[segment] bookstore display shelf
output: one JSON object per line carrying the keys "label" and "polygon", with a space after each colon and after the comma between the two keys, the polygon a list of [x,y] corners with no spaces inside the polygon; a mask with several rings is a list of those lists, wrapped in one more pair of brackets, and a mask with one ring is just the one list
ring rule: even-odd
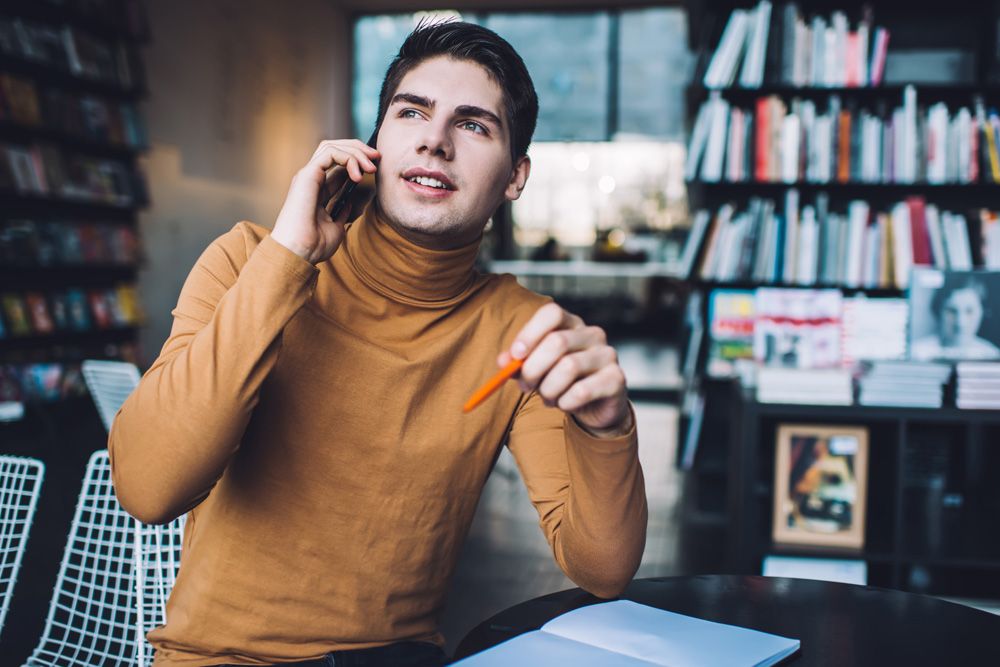
{"label": "bookstore display shelf", "polygon": [[[914,17],[922,19],[940,16],[943,11],[952,12],[969,12],[982,13],[989,8],[989,3],[982,0],[950,0],[944,4],[939,0],[880,0],[876,3],[866,0],[810,0],[806,3],[802,3],[804,9],[811,13],[828,13],[839,10],[855,13],[859,12],[866,6],[875,5],[877,15],[882,17],[901,16],[908,18]],[[717,43],[721,25],[713,26],[713,20],[721,12],[726,13],[735,6],[752,6],[751,2],[738,3],[733,0],[684,0],[683,4],[687,10],[689,26],[688,35],[689,46],[694,50],[703,49],[706,35],[715,38],[712,44]]]}
{"label": "bookstore display shelf", "polygon": [[46,334],[38,334],[0,339],[0,351],[25,350],[39,348],[51,348],[52,346],[69,344],[81,346],[85,346],[97,344],[126,342],[134,340],[139,330],[139,326],[133,325],[83,331],[63,331]]}
{"label": "bookstore display shelf", "polygon": [[764,417],[786,417],[790,419],[811,419],[829,421],[859,420],[864,421],[887,420],[904,422],[910,420],[925,423],[952,423],[965,424],[972,423],[993,424],[1000,423],[1000,412],[989,410],[976,410],[962,409],[952,406],[944,406],[939,408],[869,406],[856,404],[847,406],[839,406],[757,402],[750,391],[741,390],[743,404],[750,406],[754,414]]}
{"label": "bookstore display shelf", "polygon": [[34,126],[15,123],[7,121],[0,121],[0,141],[16,143],[34,143],[39,141],[58,144],[63,147],[96,156],[124,159],[129,159],[147,150],[146,146],[133,146],[122,144],[116,144],[74,135],[61,130],[43,126]]}
{"label": "bookstore display shelf", "polygon": [[[947,135],[942,151],[922,134],[943,121],[949,132],[967,133],[969,127],[995,127],[995,108],[1000,107],[999,4],[977,0],[957,0],[944,4],[931,0],[816,0],[805,4],[748,0],[687,1],[689,44],[699,56],[686,96],[689,123],[687,181],[691,210],[706,214],[698,239],[703,242],[722,210],[757,221],[792,205],[800,216],[810,207],[844,219],[854,202],[864,202],[872,219],[896,220],[895,207],[916,205],[964,221],[974,248],[981,239],[971,237],[1000,206],[1000,187],[987,151],[996,134],[984,129],[970,161],[940,160],[958,139]],[[954,404],[954,387],[947,386],[942,409],[757,403],[753,393],[707,374],[708,308],[713,290],[770,287],[831,287],[849,295],[904,298],[905,290],[847,288],[845,274],[806,273],[833,285],[776,284],[782,274],[760,276],[755,262],[749,275],[742,258],[735,273],[700,264],[708,243],[696,243],[686,255],[688,272],[706,279],[692,281],[685,379],[688,388],[678,438],[687,445],[693,431],[692,456],[678,456],[678,466],[687,469],[682,517],[712,516],[720,527],[706,541],[704,552],[727,554],[715,567],[759,575],[764,555],[841,558],[867,561],[870,584],[923,592],[986,595],[985,587],[1000,596],[1000,538],[991,538],[1000,501],[1000,411],[958,409]],[[864,550],[806,549],[776,543],[772,530],[778,428],[784,424],[864,425],[870,437],[867,515]],[[816,28],[843,30],[869,50],[853,61],[849,47],[830,58],[829,43],[818,51],[807,40]],[[791,138],[799,121],[800,141],[782,143],[772,124],[777,116]],[[843,126],[858,128],[859,142],[832,142]],[[916,117],[917,142],[894,142]],[[745,28],[734,27],[729,38],[723,35],[742,9]],[[861,140],[863,131],[884,138],[881,144]],[[709,138],[714,139],[710,169],[704,163]],[[968,67],[947,67],[955,53]],[[781,181],[751,180],[759,172]],[[977,267],[986,264],[984,255],[969,260]],[[836,176],[849,173],[857,180],[842,182]],[[765,215],[752,211],[758,197]],[[803,266],[801,255],[783,259]],[[820,80],[837,86],[798,84]],[[900,150],[886,157],[886,143]],[[919,83],[934,76],[940,83]],[[877,85],[843,85],[850,81]]]}
{"label": "bookstore display shelf", "polygon": [[66,70],[0,53],[0,71],[30,77],[37,80],[41,80],[67,91],[96,94],[122,101],[140,101],[148,97],[148,91],[144,86],[125,87],[120,84],[78,76]]}
{"label": "bookstore display shelf", "polygon": [[95,283],[117,282],[134,279],[138,271],[138,266],[126,264],[65,264],[63,265],[37,266],[0,266],[0,283],[6,288],[18,288],[24,285],[38,286],[80,282]]}
{"label": "bookstore display shelf", "polygon": [[912,194],[923,194],[930,198],[960,198],[969,202],[970,207],[1000,200],[1000,184],[992,183],[949,184],[913,183],[888,183],[836,182],[818,183],[798,181],[789,183],[781,182],[743,181],[739,182],[725,181],[712,182],[702,181],[688,181],[688,188],[702,188],[717,196],[755,196],[778,197],[790,188],[796,188],[805,196],[826,192],[839,197],[851,197],[865,199],[900,199]]}
{"label": "bookstore display shelf", "polygon": [[850,287],[837,284],[830,285],[819,283],[807,285],[797,284],[762,282],[741,280],[735,281],[702,280],[698,279],[692,281],[694,285],[705,290],[720,289],[729,289],[752,290],[759,288],[789,288],[812,289],[838,289],[846,296],[861,294],[873,297],[885,297],[900,298],[905,295],[905,291],[895,288]]}
{"label": "bookstore display shelf", "polygon": [[44,2],[37,0],[6,0],[0,10],[3,14],[47,23],[68,24],[85,30],[98,37],[109,40],[125,40],[137,44],[147,44],[151,41],[148,26],[142,25],[132,29],[124,22],[129,18],[121,14],[98,16],[64,3]]}
{"label": "bookstore display shelf", "polygon": [[6,395],[20,396],[27,405],[61,399],[84,390],[78,379],[78,364],[87,357],[135,358],[141,317],[135,301],[135,284],[138,273],[137,214],[148,202],[147,187],[136,159],[145,149],[143,125],[135,103],[147,96],[139,45],[149,40],[142,0],[13,0],[0,6],[0,70],[9,104],[0,123],[0,149],[10,164],[3,176],[0,199],[4,219],[0,223],[0,285],[4,285],[0,361],[0,385]]}
{"label": "bookstore display shelf", "polygon": [[25,213],[42,211],[65,215],[112,218],[116,220],[133,219],[135,215],[137,203],[125,204],[117,204],[104,201],[58,197],[47,195],[20,193],[0,190],[0,205],[6,213],[13,215],[24,215]]}
{"label": "bookstore display shelf", "polygon": [[666,262],[603,262],[578,260],[566,261],[499,260],[489,263],[492,272],[526,276],[544,276],[582,278],[589,277],[680,277],[679,267],[676,263]]}
{"label": "bookstore display shelf", "polygon": [[[862,105],[882,101],[897,101],[902,99],[906,84],[884,84],[876,86],[832,86],[828,87],[779,85],[764,85],[756,88],[740,87],[730,87],[711,89],[697,83],[687,89],[688,104],[699,104],[714,90],[736,105],[753,105],[759,98],[773,95],[783,98],[799,98],[820,101],[827,99],[831,95],[837,95],[844,99],[851,99]],[[913,82],[921,99],[968,105],[975,96],[982,96],[987,102],[1000,98],[1000,85],[971,83],[963,84],[923,84]]]}
{"label": "bookstore display shelf", "polygon": [[[862,561],[878,569],[869,583],[922,591],[921,576],[929,577],[926,590],[937,593],[968,590],[970,572],[1000,572],[1000,540],[986,527],[979,502],[997,503],[991,473],[980,473],[975,462],[996,447],[993,437],[1000,427],[1000,411],[967,411],[948,406],[938,409],[861,406],[825,406],[757,402],[751,393],[732,381],[728,386],[732,393],[726,490],[729,566],[738,572],[757,573],[766,555],[852,559]],[[866,546],[861,550],[837,547],[788,545],[774,542],[770,534],[774,497],[774,439],[779,426],[786,423],[864,425],[871,432]],[[927,510],[934,505],[919,477],[912,477],[906,462],[931,434],[945,440],[929,440],[947,451],[953,475],[957,460],[958,477],[946,483],[948,492],[956,491],[965,499],[955,510]],[[911,574],[915,567],[928,570],[913,579]]]}

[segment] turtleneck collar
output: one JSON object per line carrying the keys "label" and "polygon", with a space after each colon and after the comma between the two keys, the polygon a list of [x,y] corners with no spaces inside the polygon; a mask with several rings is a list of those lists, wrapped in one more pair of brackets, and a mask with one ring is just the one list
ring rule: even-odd
{"label": "turtleneck collar", "polygon": [[350,225],[340,250],[364,283],[387,298],[402,302],[420,304],[442,304],[462,295],[475,283],[478,275],[474,267],[480,243],[479,239],[465,246],[446,250],[429,249],[406,239],[376,214],[375,202],[371,202],[359,218]]}

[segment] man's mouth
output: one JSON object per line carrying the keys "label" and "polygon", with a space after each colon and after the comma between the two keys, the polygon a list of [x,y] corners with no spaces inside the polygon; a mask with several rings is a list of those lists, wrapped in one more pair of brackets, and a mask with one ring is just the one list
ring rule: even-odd
{"label": "man's mouth", "polygon": [[434,178],[417,176],[416,177],[412,177],[405,179],[410,182],[419,184],[425,186],[445,190],[450,190],[454,189],[450,187],[443,182]]}
{"label": "man's mouth", "polygon": [[442,172],[419,167],[413,167],[402,173],[402,178],[410,184],[412,189],[420,194],[443,196],[447,193],[458,189],[447,175]]}

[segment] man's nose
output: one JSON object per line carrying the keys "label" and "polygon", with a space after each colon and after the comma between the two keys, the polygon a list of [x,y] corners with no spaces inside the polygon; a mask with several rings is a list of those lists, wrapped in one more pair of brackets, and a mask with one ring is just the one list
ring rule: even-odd
{"label": "man's nose", "polygon": [[425,125],[424,132],[418,145],[418,153],[441,157],[449,161],[453,156],[453,146],[450,129],[446,124],[442,123],[430,122]]}

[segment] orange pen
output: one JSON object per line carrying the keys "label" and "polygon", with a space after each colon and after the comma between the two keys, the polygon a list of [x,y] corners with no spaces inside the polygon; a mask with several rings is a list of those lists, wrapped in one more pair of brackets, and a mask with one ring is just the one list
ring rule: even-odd
{"label": "orange pen", "polygon": [[463,407],[463,412],[469,412],[480,404],[520,370],[523,363],[523,359],[513,359],[501,369],[472,395]]}

